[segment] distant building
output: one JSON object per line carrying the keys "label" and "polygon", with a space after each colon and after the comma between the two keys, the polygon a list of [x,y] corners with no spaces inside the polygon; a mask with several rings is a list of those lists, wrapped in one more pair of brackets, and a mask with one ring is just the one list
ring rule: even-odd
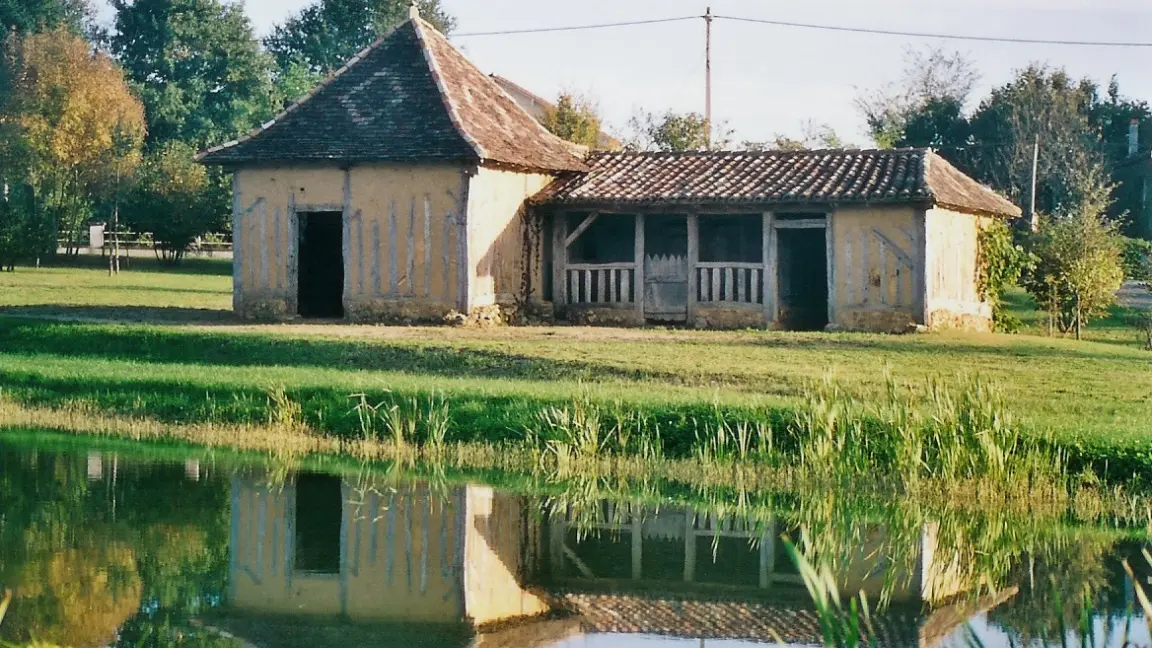
{"label": "distant building", "polygon": [[666,322],[713,328],[748,327],[906,331],[920,327],[988,330],[992,311],[977,288],[978,231],[992,219],[1017,217],[1021,210],[929,150],[651,153],[587,152],[548,133],[533,116],[547,102],[482,73],[416,12],[410,20],[358,55],[304,99],[244,138],[206,151],[199,158],[233,173],[234,301],[236,311],[246,317],[326,317],[362,321],[418,322],[462,318],[484,323],[560,318],[575,322],[626,325]]}

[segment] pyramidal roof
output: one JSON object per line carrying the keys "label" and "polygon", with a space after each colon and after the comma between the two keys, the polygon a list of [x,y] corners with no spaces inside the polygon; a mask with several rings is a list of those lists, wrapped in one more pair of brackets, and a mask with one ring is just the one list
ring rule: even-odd
{"label": "pyramidal roof", "polygon": [[587,170],[575,146],[549,133],[499,86],[473,64],[430,24],[415,16],[361,52],[310,93],[270,121],[245,136],[201,153],[197,159],[206,164],[322,162],[492,162],[535,171],[580,171]]}

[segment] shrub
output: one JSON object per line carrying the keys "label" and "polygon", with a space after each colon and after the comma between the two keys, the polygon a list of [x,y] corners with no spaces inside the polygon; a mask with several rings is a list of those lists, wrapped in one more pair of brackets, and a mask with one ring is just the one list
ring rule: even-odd
{"label": "shrub", "polygon": [[1136,238],[1124,238],[1122,244],[1122,262],[1125,279],[1136,281],[1147,281],[1152,278],[1152,241]]}
{"label": "shrub", "polygon": [[1020,277],[1035,264],[1036,259],[1015,241],[1012,230],[1005,222],[996,220],[980,232],[978,243],[978,285],[980,296],[992,306],[994,327],[999,331],[1015,332],[1021,323],[1008,310],[1004,304],[1003,295],[1006,290],[1018,284]]}

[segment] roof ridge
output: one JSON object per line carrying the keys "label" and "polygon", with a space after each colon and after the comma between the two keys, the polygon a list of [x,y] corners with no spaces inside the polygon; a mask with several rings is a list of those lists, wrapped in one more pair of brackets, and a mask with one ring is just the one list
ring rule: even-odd
{"label": "roof ridge", "polygon": [[408,23],[411,19],[394,27],[360,50],[341,66],[326,76],[322,81],[266,122],[250,130],[243,135],[219,145],[207,149],[196,154],[193,159],[200,160],[209,155],[235,146],[251,139],[264,132],[309,101],[345,73],[353,66],[361,61],[394,33]]}
{"label": "roof ridge", "polygon": [[939,202],[935,190],[930,182],[930,167],[935,154],[930,147],[922,156],[921,173],[921,184],[926,190],[927,196],[934,202]]}
{"label": "roof ridge", "polygon": [[418,16],[408,19],[413,25],[423,54],[435,82],[437,89],[451,122],[458,133],[473,150],[479,159],[483,160],[487,158],[484,149],[468,130],[460,116],[459,110],[453,101],[445,83],[441,67],[427,41],[427,36],[423,31],[423,26],[428,26],[451,46],[451,42],[430,24]]}
{"label": "roof ridge", "polygon": [[[531,123],[535,125],[538,131],[547,137],[555,139],[563,143],[565,141],[546,129],[540,122],[525,111],[506,89],[492,78],[493,74],[486,74],[476,66],[466,54],[461,50],[445,35],[436,30],[436,32],[455,53],[474,67],[483,76],[518,110],[524,113]],[[511,81],[504,79],[554,109],[555,105],[550,103]]]}

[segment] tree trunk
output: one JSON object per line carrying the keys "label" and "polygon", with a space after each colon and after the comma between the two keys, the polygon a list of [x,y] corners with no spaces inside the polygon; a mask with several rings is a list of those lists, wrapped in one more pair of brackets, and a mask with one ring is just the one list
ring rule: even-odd
{"label": "tree trunk", "polygon": [[1079,341],[1081,338],[1081,324],[1082,320],[1081,313],[1081,303],[1079,295],[1077,295],[1075,303],[1076,303],[1074,314],[1075,339]]}

